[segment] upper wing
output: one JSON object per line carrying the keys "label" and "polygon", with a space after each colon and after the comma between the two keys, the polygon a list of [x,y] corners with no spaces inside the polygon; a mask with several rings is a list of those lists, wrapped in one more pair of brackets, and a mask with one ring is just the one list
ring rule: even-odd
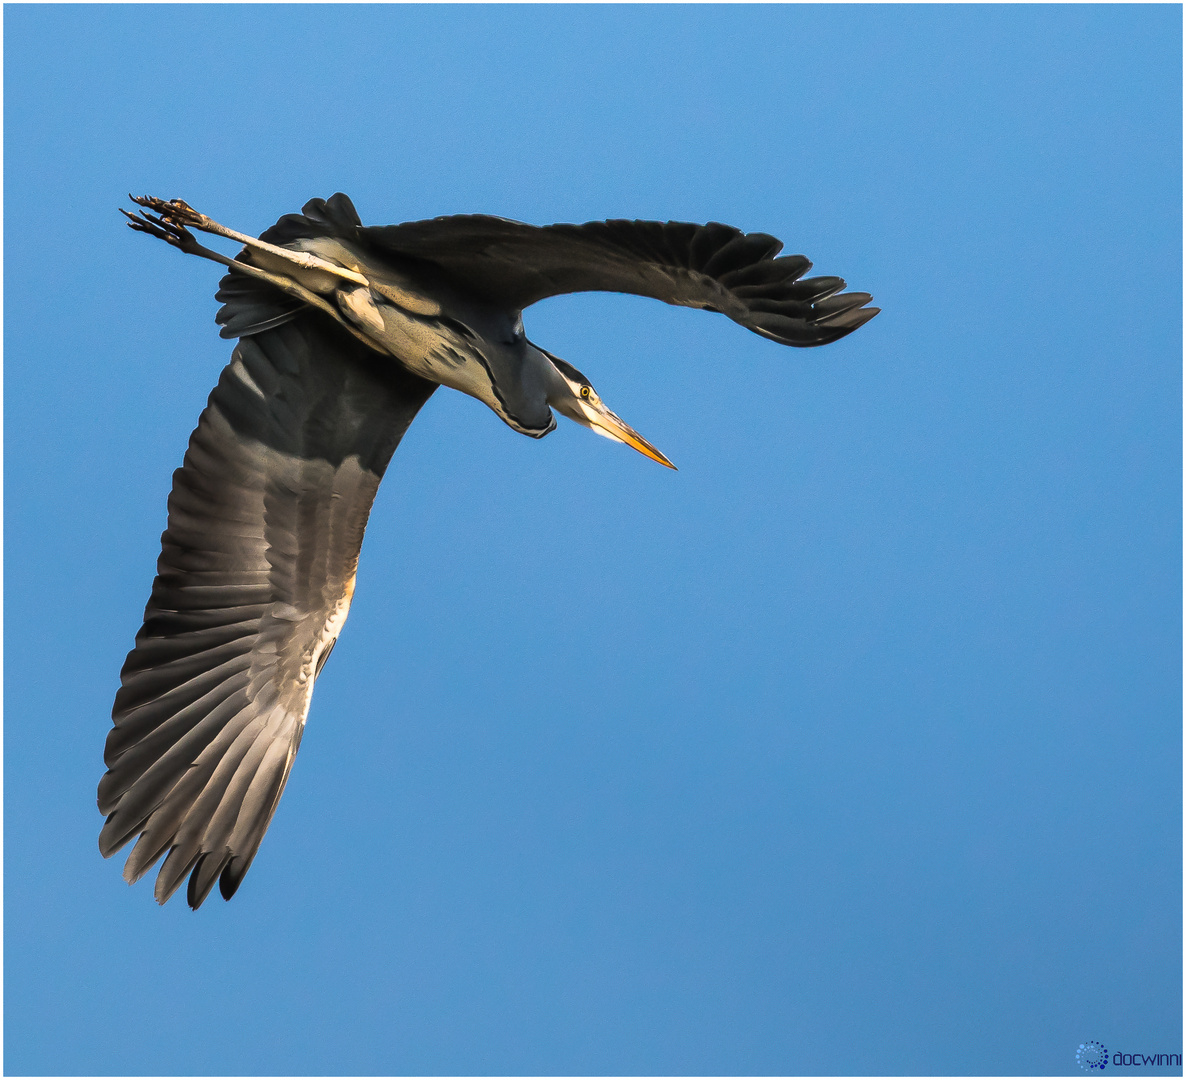
{"label": "upper wing", "polygon": [[538,227],[495,217],[472,214],[356,230],[359,237],[384,252],[436,264],[459,286],[516,311],[547,297],[581,291],[617,291],[652,297],[673,304],[719,311],[759,334],[788,345],[813,346],[831,342],[855,330],[880,310],[863,306],[872,299],[867,293],[841,293],[846,283],[838,277],[801,278],[813,265],[802,255],[776,257],[783,246],[775,237],[759,233],[746,234],[728,225],[619,220]]}
{"label": "upper wing", "polygon": [[314,682],[342,626],[352,597],[360,543],[378,483],[401,436],[435,386],[378,357],[318,313],[310,311],[240,342],[209,401],[174,480],[157,574],[135,647],[124,665],[104,757],[109,769],[99,785],[99,807],[108,817],[99,841],[106,857],[140,834],[123,873],[134,882],[167,850],[154,893],[164,903],[189,873],[188,902],[197,908],[218,880],[224,898],[233,895],[254,856],[284,787],[301,738]]}

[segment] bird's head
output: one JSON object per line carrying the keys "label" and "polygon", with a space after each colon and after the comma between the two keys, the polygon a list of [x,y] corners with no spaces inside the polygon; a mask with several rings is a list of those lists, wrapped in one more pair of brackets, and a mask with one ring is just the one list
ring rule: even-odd
{"label": "bird's head", "polygon": [[468,346],[477,363],[432,372],[435,379],[471,395],[486,403],[510,428],[538,439],[555,429],[553,410],[605,437],[623,443],[667,467],[676,469],[670,460],[608,408],[585,375],[568,362],[536,346],[524,336],[521,317],[509,321],[505,315],[482,323],[475,312],[469,312],[467,326],[472,338],[458,349]]}
{"label": "bird's head", "polygon": [[623,421],[604,404],[586,376],[568,362],[535,346],[529,346],[540,353],[551,369],[547,379],[547,402],[551,408],[602,436],[630,446],[646,456],[671,469],[676,468],[667,457]]}

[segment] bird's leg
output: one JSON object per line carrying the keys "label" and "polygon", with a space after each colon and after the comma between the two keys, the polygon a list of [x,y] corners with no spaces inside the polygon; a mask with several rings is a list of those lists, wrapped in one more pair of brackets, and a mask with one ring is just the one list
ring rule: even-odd
{"label": "bird's leg", "polygon": [[[235,272],[261,280],[315,308],[322,310],[369,347],[374,348],[374,343],[343,317],[336,307],[320,296],[291,279],[238,260],[232,259],[200,244],[189,230],[177,219],[182,215],[163,212],[175,209],[175,204],[165,204],[159,200],[150,200],[164,209],[159,217],[145,211],[138,215],[121,210],[132,228],[163,240],[187,254],[192,254],[225,266]],[[146,205],[149,200],[132,198],[141,205]]]}
{"label": "bird's leg", "polygon": [[130,196],[135,203],[147,209],[155,211],[163,219],[179,226],[192,228],[239,242],[250,248],[290,262],[305,270],[316,270],[328,273],[358,285],[369,285],[368,280],[362,274],[305,252],[300,252],[272,244],[227,228],[195,210],[183,201],[178,199],[167,201],[151,196]]}

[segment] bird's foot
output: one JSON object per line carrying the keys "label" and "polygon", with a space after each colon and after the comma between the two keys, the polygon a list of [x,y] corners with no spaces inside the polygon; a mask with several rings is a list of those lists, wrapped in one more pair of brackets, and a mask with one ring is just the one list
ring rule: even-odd
{"label": "bird's foot", "polygon": [[142,207],[154,211],[163,218],[182,226],[202,228],[209,221],[206,217],[196,211],[181,199],[175,199],[166,201],[153,196],[135,196],[129,195],[133,202]]}
{"label": "bird's foot", "polygon": [[[147,209],[138,214],[133,214],[121,208],[120,212],[128,219],[129,227],[163,240],[189,254],[199,254],[201,246],[186,226],[190,224],[196,224],[195,218],[201,218],[188,205],[178,200],[168,203],[150,196],[141,197],[129,196],[135,203]],[[149,213],[150,208],[158,213]]]}

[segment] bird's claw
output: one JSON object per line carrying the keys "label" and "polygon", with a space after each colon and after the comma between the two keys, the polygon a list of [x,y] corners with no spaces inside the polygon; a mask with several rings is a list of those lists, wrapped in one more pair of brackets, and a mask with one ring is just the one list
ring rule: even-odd
{"label": "bird's claw", "polygon": [[129,195],[133,202],[142,207],[156,212],[162,218],[179,226],[200,227],[206,220],[205,216],[199,213],[182,200],[176,199],[166,201],[152,196],[135,196]]}
{"label": "bird's claw", "polygon": [[130,213],[121,207],[120,211],[128,220],[129,227],[165,241],[173,246],[185,251],[196,242],[192,234],[182,226],[168,220],[144,212],[138,215]]}
{"label": "bird's claw", "polygon": [[147,209],[136,215],[120,208],[121,213],[128,218],[129,227],[163,240],[187,253],[195,253],[195,249],[200,246],[186,225],[198,225],[204,218],[181,200],[166,201],[150,196],[129,196],[133,202]]}

